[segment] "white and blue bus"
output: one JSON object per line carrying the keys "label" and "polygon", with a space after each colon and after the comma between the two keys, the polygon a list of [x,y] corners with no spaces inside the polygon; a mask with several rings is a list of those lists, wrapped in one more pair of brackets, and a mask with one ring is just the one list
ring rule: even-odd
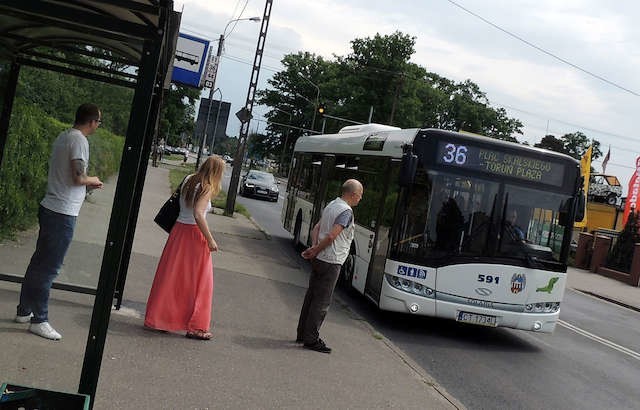
{"label": "white and blue bus", "polygon": [[325,205],[339,194],[341,184],[348,178],[356,178],[364,184],[364,198],[354,210],[356,227],[350,255],[341,272],[341,282],[353,287],[383,310],[439,317],[479,325],[504,327],[552,333],[558,320],[567,278],[566,270],[573,224],[584,200],[578,161],[566,155],[476,135],[432,129],[404,129],[374,124],[344,127],[338,134],[303,136],[296,142],[282,217],[283,225],[293,235],[295,246],[309,246],[311,230]]}

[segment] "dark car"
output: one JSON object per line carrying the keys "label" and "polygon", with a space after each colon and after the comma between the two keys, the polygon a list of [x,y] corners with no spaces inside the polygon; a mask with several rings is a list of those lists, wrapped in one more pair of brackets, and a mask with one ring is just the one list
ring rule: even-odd
{"label": "dark car", "polygon": [[240,185],[240,195],[245,196],[251,196],[265,198],[277,203],[279,193],[278,184],[273,174],[261,171],[251,170],[243,176]]}

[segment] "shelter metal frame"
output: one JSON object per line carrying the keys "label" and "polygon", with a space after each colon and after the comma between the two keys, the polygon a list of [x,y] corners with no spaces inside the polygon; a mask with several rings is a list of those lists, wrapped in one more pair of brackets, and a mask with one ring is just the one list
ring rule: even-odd
{"label": "shelter metal frame", "polygon": [[[173,10],[173,0],[3,0],[0,4],[0,59],[10,63],[0,115],[0,167],[3,162],[11,114],[21,66],[30,66],[120,86],[132,88],[134,93],[105,245],[98,284],[95,289],[67,284],[54,284],[55,288],[96,295],[93,310],[79,386],[79,392],[90,395],[93,407],[111,309],[114,304],[119,307],[121,303],[151,146],[156,134],[163,93],[169,82],[181,15]],[[20,282],[21,277],[0,273],[0,280]],[[92,57],[94,62],[80,61],[73,57],[78,55]]]}

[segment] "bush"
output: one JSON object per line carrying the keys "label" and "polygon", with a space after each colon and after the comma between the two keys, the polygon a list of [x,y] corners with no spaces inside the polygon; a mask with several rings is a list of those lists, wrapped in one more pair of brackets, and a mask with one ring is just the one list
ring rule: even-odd
{"label": "bush", "polygon": [[631,269],[631,264],[636,243],[640,243],[639,222],[638,215],[632,210],[629,214],[624,228],[617,239],[613,248],[608,256],[607,267],[617,270],[629,273]]}
{"label": "bush", "polygon": [[[34,226],[37,222],[37,210],[46,190],[48,166],[51,145],[59,133],[70,126],[50,117],[41,109],[20,99],[15,100],[0,173],[0,238],[12,238],[16,232]],[[89,138],[90,154],[89,175],[98,175],[103,180],[117,172],[121,158],[124,139],[105,130],[99,130]]]}

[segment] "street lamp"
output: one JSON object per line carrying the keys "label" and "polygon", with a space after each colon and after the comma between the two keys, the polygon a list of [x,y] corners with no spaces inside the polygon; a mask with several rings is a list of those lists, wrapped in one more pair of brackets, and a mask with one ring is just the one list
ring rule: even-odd
{"label": "street lamp", "polygon": [[[211,94],[212,96],[217,90],[220,94],[220,98],[218,106],[217,111],[216,119],[214,125],[213,135],[209,152],[211,156],[213,153],[213,149],[217,128],[218,119],[222,102],[222,93],[220,88],[216,88]],[[213,102],[210,96],[207,112],[206,120],[205,124],[203,141],[201,149],[204,149],[205,142],[207,137],[207,132],[210,114],[211,106]]]}
{"label": "street lamp", "polygon": [[[247,20],[255,22],[261,21],[261,17],[253,16],[255,17],[233,19],[228,22],[219,38],[217,51],[216,55],[216,59],[213,66],[212,79],[210,87],[209,98],[210,103],[211,103],[215,89],[215,85],[219,63],[220,58],[223,50],[225,37],[226,37],[226,32],[230,24],[234,22]],[[196,164],[196,170],[199,166],[202,149],[198,153]],[[210,47],[210,54],[213,50],[213,47]],[[203,143],[201,148],[204,147],[204,143]],[[207,116],[207,122],[208,120],[208,114]]]}
{"label": "street lamp", "polygon": [[315,125],[316,111],[319,104],[319,99],[320,91],[318,85],[317,85],[307,77],[300,72],[296,73],[301,77],[307,81],[316,88],[317,94],[316,92],[316,97],[313,115],[312,119],[311,130],[315,132],[314,123]]}
{"label": "street lamp", "polygon": [[[283,169],[284,157],[286,146],[287,144],[290,131],[290,127],[287,127],[286,133],[285,135],[285,139],[281,153],[280,164],[280,174],[282,174]],[[276,110],[288,115],[289,117],[289,121],[288,125],[291,126],[292,118],[292,113],[287,111],[285,111],[276,107],[272,107]]]}

